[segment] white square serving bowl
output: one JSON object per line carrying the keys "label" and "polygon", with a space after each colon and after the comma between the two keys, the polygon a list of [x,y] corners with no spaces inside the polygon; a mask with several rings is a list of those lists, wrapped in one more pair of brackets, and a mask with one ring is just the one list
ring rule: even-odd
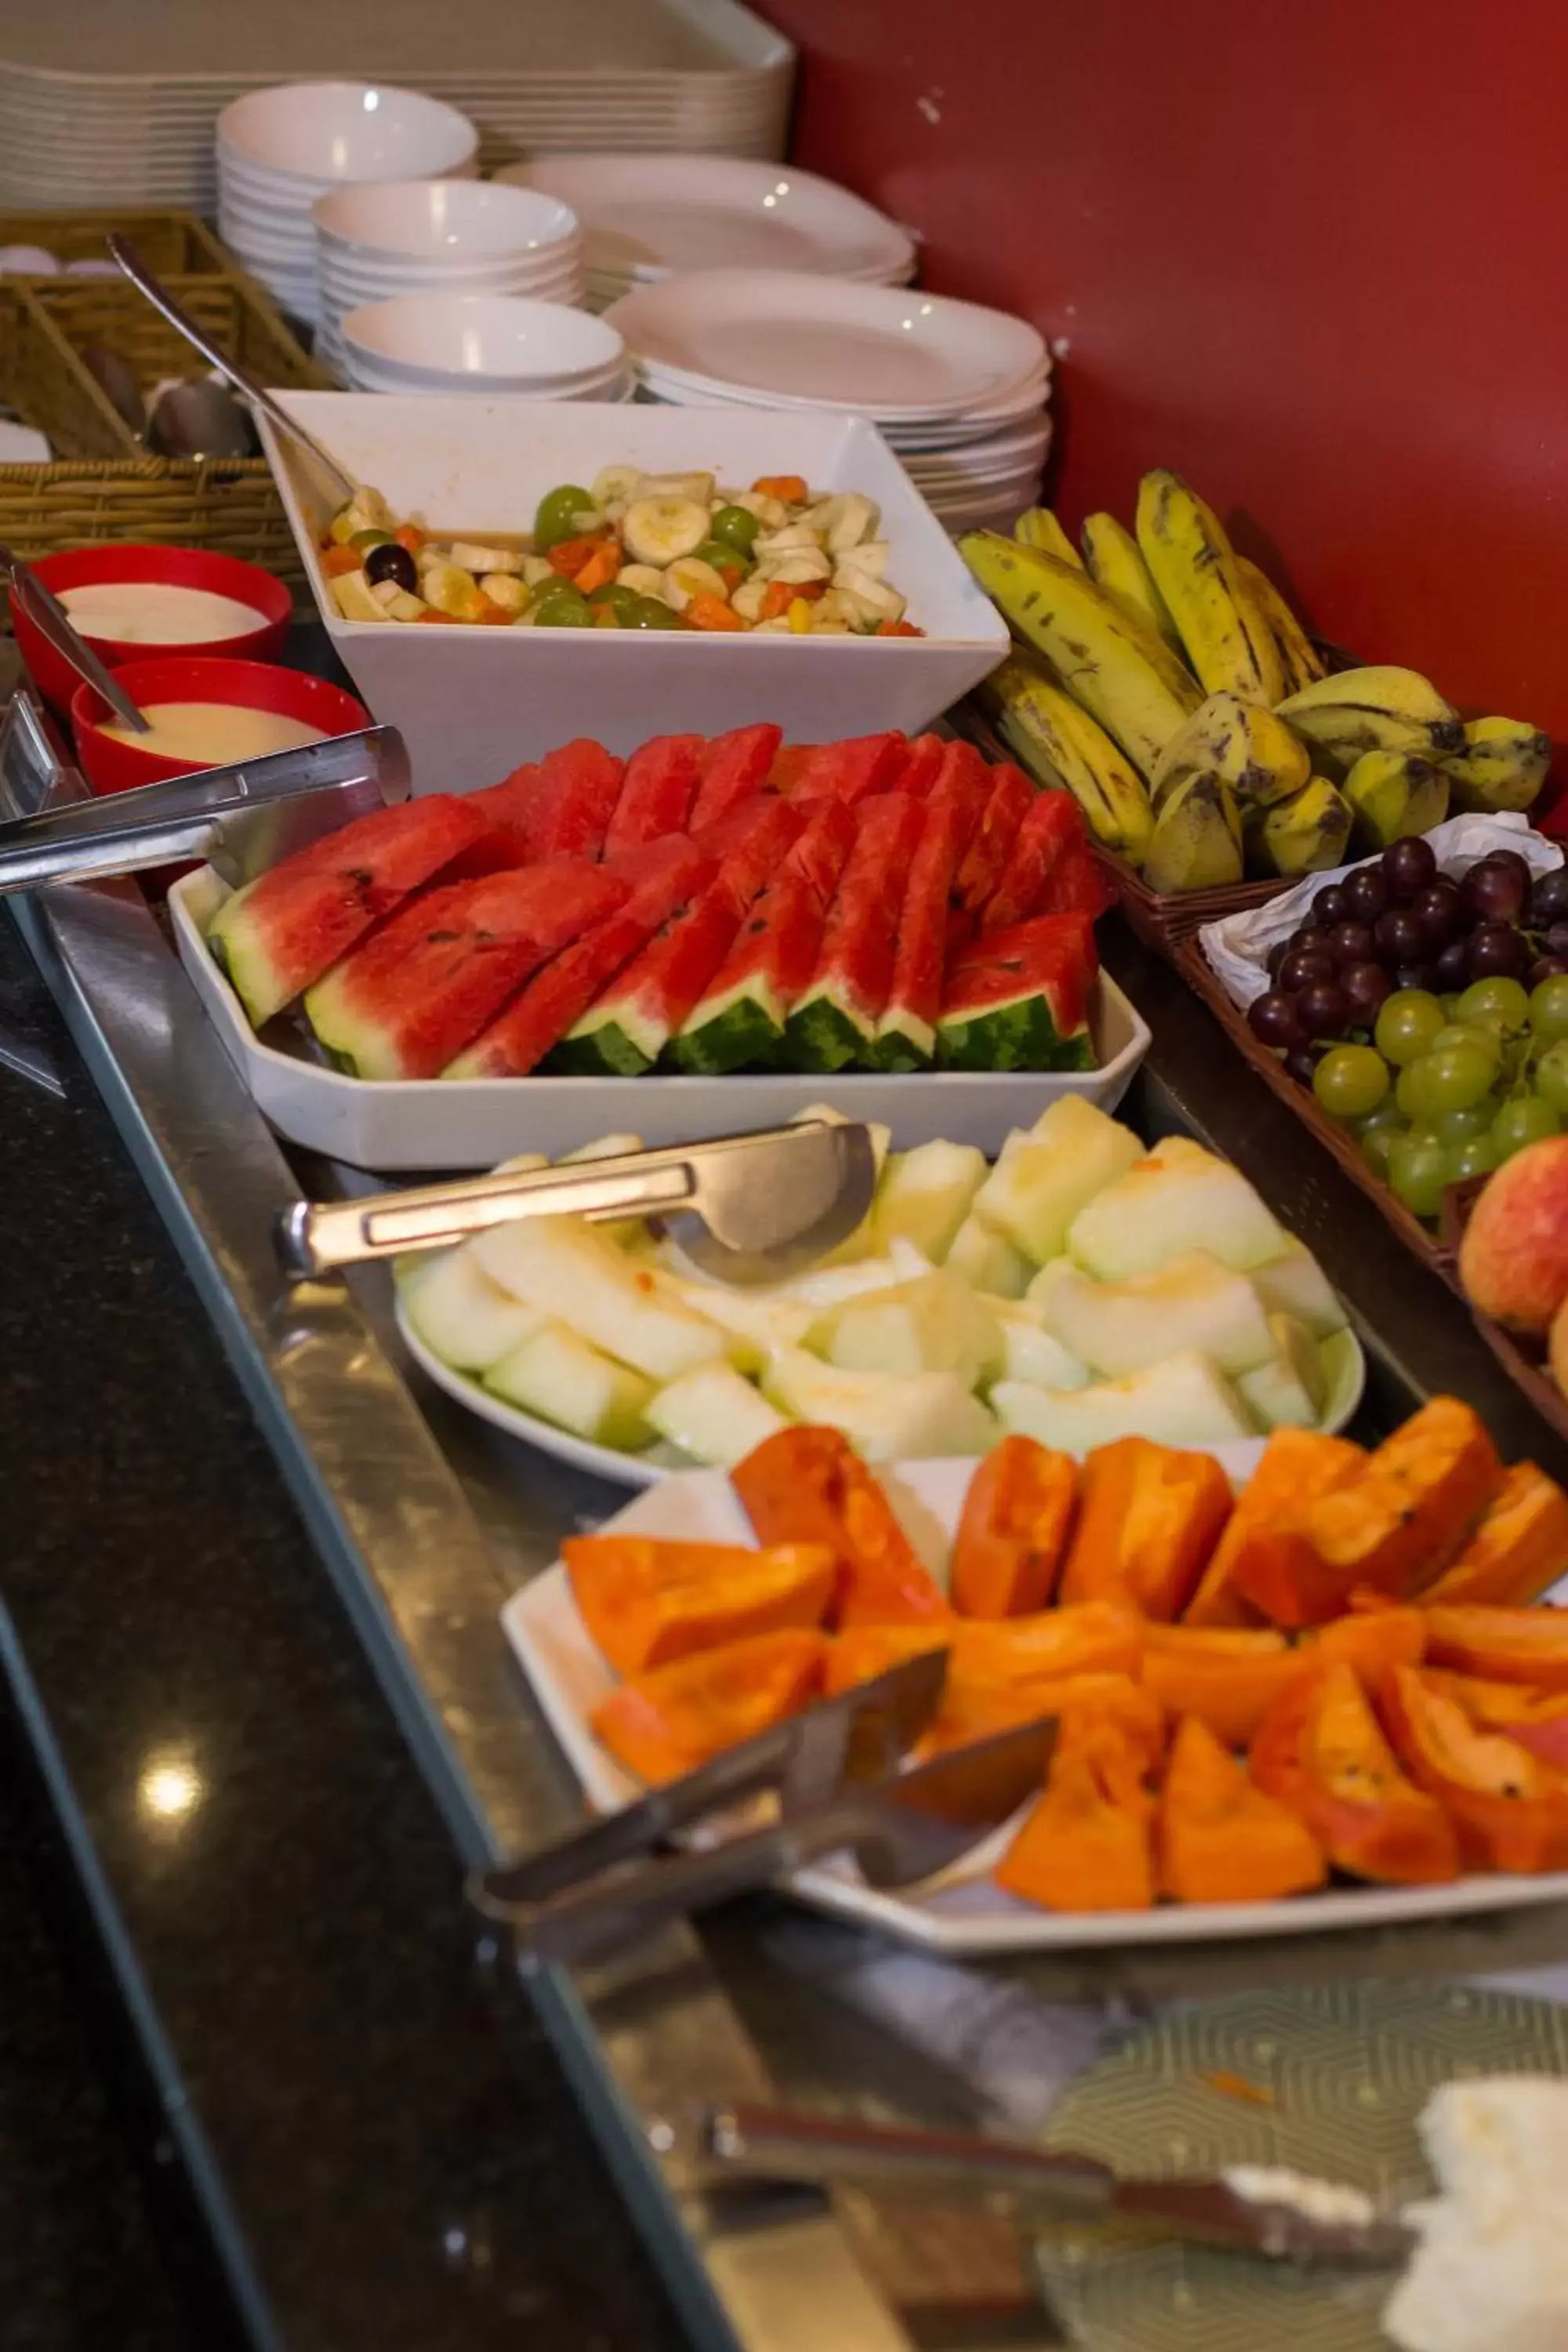
{"label": "white square serving bowl", "polygon": [[889,551],[888,572],[926,637],[901,639],[349,623],[340,617],[317,555],[331,508],[309,459],[264,419],[261,432],[333,648],[378,720],[399,728],[411,753],[416,791],[478,789],[574,736],[592,735],[623,756],[660,732],[713,733],[772,719],[794,740],[822,741],[890,729],[917,732],[987,675],[1007,650],[1007,629],[877,430],[860,420],[782,412],[539,402],[496,397],[282,392],[277,396],[360,479],[382,490],[398,514],[468,536],[530,530],[540,496],[566,481],[588,485],[609,464],[635,464],[650,472],[709,471],[738,489],[766,475],[798,473],[816,490],[858,489],[879,503]]}

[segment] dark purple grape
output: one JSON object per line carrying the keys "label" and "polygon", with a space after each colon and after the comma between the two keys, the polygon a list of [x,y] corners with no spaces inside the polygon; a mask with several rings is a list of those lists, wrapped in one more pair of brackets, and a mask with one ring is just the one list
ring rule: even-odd
{"label": "dark purple grape", "polygon": [[1307,1040],[1297,1013],[1297,1002],[1293,997],[1279,990],[1271,990],[1256,999],[1248,1010],[1248,1025],[1258,1041],[1272,1049],[1286,1049],[1302,1045]]}
{"label": "dark purple grape", "polygon": [[1341,1036],[1351,1024],[1351,1005],[1342,988],[1331,982],[1317,982],[1300,992],[1295,1000],[1297,1013],[1306,1035],[1312,1040],[1330,1039]]}
{"label": "dark purple grape", "polygon": [[1279,988],[1291,993],[1317,982],[1331,982],[1337,968],[1331,957],[1319,950],[1300,949],[1293,950],[1282,962],[1276,977]]}
{"label": "dark purple grape", "polygon": [[1380,917],[1374,928],[1375,947],[1378,953],[1394,963],[1414,961],[1422,958],[1428,944],[1423,926],[1409,907],[1395,907]]}
{"label": "dark purple grape", "polygon": [[1568,863],[1547,873],[1533,882],[1529,901],[1531,921],[1538,928],[1559,924],[1568,919]]}
{"label": "dark purple grape", "polygon": [[1498,976],[1521,978],[1532,959],[1523,935],[1503,923],[1485,923],[1472,933],[1467,944],[1467,966],[1472,980]]}
{"label": "dark purple grape", "polygon": [[1331,885],[1320,891],[1312,903],[1311,911],[1313,921],[1319,927],[1326,930],[1349,919],[1350,915],[1342,885]]}
{"label": "dark purple grape", "polygon": [[1424,960],[1399,964],[1394,970],[1393,975],[1394,988],[1398,990],[1415,990],[1431,993],[1436,986],[1435,963]]}
{"label": "dark purple grape", "polygon": [[1525,890],[1513,866],[1488,857],[1470,869],[1459,884],[1461,901],[1466,910],[1484,925],[1509,924],[1521,912]]}
{"label": "dark purple grape", "polygon": [[1319,1062],[1328,1048],[1321,1043],[1310,1043],[1304,1045],[1293,1048],[1285,1055],[1285,1066],[1291,1075],[1305,1086],[1310,1087]]}
{"label": "dark purple grape", "polygon": [[1418,894],[1412,902],[1410,910],[1421,927],[1427,947],[1440,950],[1456,938],[1461,928],[1463,920],[1460,895],[1457,885],[1447,879],[1440,878]]}
{"label": "dark purple grape", "polygon": [[1317,926],[1309,921],[1298,927],[1290,936],[1289,946],[1293,949],[1321,947],[1323,934]]}
{"label": "dark purple grape", "polygon": [[1382,866],[1395,902],[1407,903],[1434,880],[1437,870],[1436,856],[1426,839],[1413,837],[1395,841],[1383,854]]}
{"label": "dark purple grape", "polygon": [[371,548],[364,557],[363,568],[367,581],[373,584],[390,580],[407,593],[415,593],[418,585],[418,573],[413,554],[397,541],[387,540]]}
{"label": "dark purple grape", "polygon": [[1468,957],[1468,939],[1460,938],[1452,940],[1443,949],[1436,962],[1436,987],[1442,993],[1462,991],[1470,978]]}
{"label": "dark purple grape", "polygon": [[1382,1004],[1392,992],[1393,982],[1387,971],[1378,963],[1369,961],[1352,963],[1342,968],[1337,975],[1338,983],[1352,1006],[1353,1026],[1370,1029]]}
{"label": "dark purple grape", "polygon": [[1266,961],[1266,967],[1271,980],[1275,979],[1283,961],[1292,949],[1289,938],[1279,941],[1269,950]]}
{"label": "dark purple grape", "polygon": [[1351,919],[1371,924],[1386,909],[1390,902],[1390,892],[1387,879],[1378,864],[1355,868],[1342,887]]}
{"label": "dark purple grape", "polygon": [[1568,959],[1549,955],[1541,958],[1531,966],[1526,977],[1526,985],[1532,990],[1544,980],[1568,973]]}
{"label": "dark purple grape", "polygon": [[1546,952],[1554,956],[1568,956],[1568,920],[1553,922],[1545,931],[1542,942]]}
{"label": "dark purple grape", "polygon": [[1372,960],[1377,950],[1373,930],[1363,922],[1346,920],[1335,925],[1325,940],[1325,950],[1337,967]]}
{"label": "dark purple grape", "polygon": [[1485,862],[1513,871],[1527,894],[1533,879],[1528,862],[1519,852],[1508,849],[1501,849],[1489,852]]}

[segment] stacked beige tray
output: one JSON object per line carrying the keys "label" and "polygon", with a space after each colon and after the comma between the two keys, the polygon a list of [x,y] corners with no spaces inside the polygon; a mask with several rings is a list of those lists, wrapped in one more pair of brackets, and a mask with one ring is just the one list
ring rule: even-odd
{"label": "stacked beige tray", "polygon": [[48,7],[7,9],[0,25],[0,206],[38,208],[106,205],[215,209],[214,124],[223,107],[247,89],[303,79],[373,79],[414,87],[453,103],[480,127],[483,169],[542,152],[686,150],[763,157],[783,155],[794,66],[793,47],[736,0],[269,0],[265,8],[214,5],[214,0],[163,0],[153,8],[127,7],[121,0],[51,0]]}

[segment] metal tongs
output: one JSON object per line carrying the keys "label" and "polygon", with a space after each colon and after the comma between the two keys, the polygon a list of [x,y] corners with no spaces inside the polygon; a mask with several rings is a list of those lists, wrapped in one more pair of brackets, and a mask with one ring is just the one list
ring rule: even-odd
{"label": "metal tongs", "polygon": [[856,1229],[870,1207],[876,1179],[875,1151],[865,1125],[816,1121],[535,1171],[514,1171],[333,1202],[299,1204],[280,1220],[276,1241],[288,1274],[303,1279],[337,1267],[454,1244],[479,1231],[518,1220],[571,1214],[596,1220],[642,1214],[679,1219],[682,1244],[699,1267],[731,1283],[775,1282],[821,1257]]}
{"label": "metal tongs", "polygon": [[[945,1679],[947,1651],[935,1648],[744,1743],[584,1832],[521,1862],[480,1871],[469,1881],[469,1899],[486,1916],[506,1926],[521,1956],[533,1967],[561,1962],[637,1940],[657,1927],[756,1888],[837,1853],[851,1855],[869,1884],[882,1887],[910,1885],[951,1866],[1040,1787],[1056,1730],[1051,1720],[1026,1725],[901,1770],[900,1760],[931,1719]],[[651,1859],[657,1844],[764,1794],[777,1799],[775,1820],[689,1852]]]}

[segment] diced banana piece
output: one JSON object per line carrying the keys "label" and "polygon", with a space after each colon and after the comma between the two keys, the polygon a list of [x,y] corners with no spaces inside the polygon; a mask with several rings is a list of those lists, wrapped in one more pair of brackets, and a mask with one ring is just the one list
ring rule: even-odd
{"label": "diced banana piece", "polygon": [[873,501],[858,493],[845,493],[843,509],[828,532],[828,547],[835,552],[843,552],[873,536],[879,521],[879,509]]}
{"label": "diced banana piece", "polygon": [[847,565],[868,577],[878,579],[885,578],[889,552],[889,543],[884,541],[868,540],[858,543],[840,559],[840,569]]}
{"label": "diced banana piece", "polygon": [[449,561],[429,567],[422,576],[423,593],[428,603],[455,617],[472,617],[477,609],[478,586],[470,573]]}
{"label": "diced banana piece", "polygon": [[596,504],[606,509],[616,503],[625,505],[639,495],[639,485],[644,478],[636,466],[624,465],[606,467],[599,473],[593,485],[593,496]]}
{"label": "diced banana piece", "polygon": [[786,615],[779,615],[769,619],[758,622],[753,628],[752,634],[790,634],[790,625]]}
{"label": "diced banana piece", "polygon": [[529,554],[523,560],[521,575],[527,587],[534,590],[553,575],[552,567],[546,558]]}
{"label": "diced banana piece", "polygon": [[493,602],[514,614],[521,611],[529,593],[522,580],[518,576],[500,571],[484,573],[479,582],[480,590]]}
{"label": "diced banana piece", "polygon": [[524,559],[519,551],[483,544],[456,541],[452,543],[448,551],[451,562],[468,570],[477,577],[488,573],[521,573]]}
{"label": "diced banana piece", "polygon": [[843,566],[835,576],[836,584],[843,594],[875,614],[879,620],[896,620],[902,617],[906,601],[900,593],[879,579],[862,574],[852,566]]}
{"label": "diced banana piece", "polygon": [[788,520],[788,510],[783,502],[763,493],[745,492],[736,494],[729,501],[755,516],[765,530],[772,530],[784,527]]}
{"label": "diced banana piece", "polygon": [[696,595],[714,595],[727,602],[728,591],[723,578],[712,565],[696,557],[686,557],[670,565],[662,576],[662,592],[665,601],[678,612],[682,612]]}
{"label": "diced banana piece", "polygon": [[635,488],[623,490],[620,495],[637,504],[650,499],[677,499],[700,504],[706,509],[712,502],[716,478],[710,473],[693,472],[661,475],[638,474]]}
{"label": "diced banana piece", "polygon": [[359,623],[378,623],[389,620],[391,616],[375,595],[363,571],[360,569],[331,579],[329,584],[340,613],[345,621]]}
{"label": "diced banana piece", "polygon": [[363,530],[373,530],[392,532],[396,528],[395,520],[384,495],[370,486],[361,486],[351,500],[333,520],[330,527],[330,535],[337,544],[346,544]]}
{"label": "diced banana piece", "polygon": [[429,608],[423,599],[404,590],[396,581],[387,580],[372,583],[371,594],[383,608],[387,617],[397,621],[409,622],[416,620]]}
{"label": "diced banana piece", "polygon": [[708,505],[678,494],[640,497],[627,509],[621,530],[627,550],[637,562],[664,568],[694,551],[708,538],[710,520]]}
{"label": "diced banana piece", "polygon": [[815,608],[818,630],[846,626],[859,620],[860,615],[838,588],[833,586],[818,600]]}
{"label": "diced banana piece", "polygon": [[774,532],[761,534],[754,544],[754,551],[760,559],[805,548],[818,549],[821,543],[819,535],[806,522],[794,522],[785,525]]}
{"label": "diced banana piece", "polygon": [[791,551],[769,567],[773,579],[786,584],[801,584],[828,578],[832,568],[828,558],[815,548]]}
{"label": "diced banana piece", "polygon": [[638,594],[660,597],[664,594],[664,570],[649,564],[634,562],[624,566],[617,576],[618,584]]}
{"label": "diced banana piece", "polygon": [[731,607],[741,619],[753,624],[761,620],[763,605],[769,583],[764,578],[752,577],[741,583],[731,599]]}
{"label": "diced banana piece", "polygon": [[842,515],[846,500],[845,494],[837,492],[826,498],[809,509],[802,519],[816,536],[825,541]]}

